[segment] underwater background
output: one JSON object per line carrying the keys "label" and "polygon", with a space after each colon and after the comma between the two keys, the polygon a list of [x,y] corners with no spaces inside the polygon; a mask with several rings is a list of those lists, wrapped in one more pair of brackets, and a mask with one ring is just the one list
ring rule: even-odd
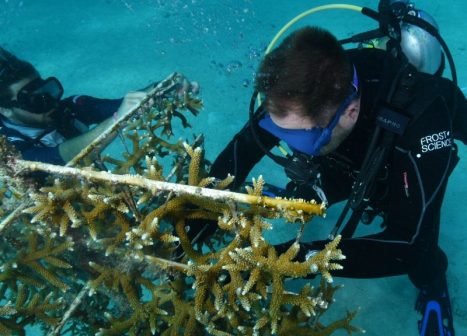
{"label": "underwater background", "polygon": [[[63,82],[65,95],[86,94],[98,97],[121,97],[127,92],[164,78],[175,70],[200,83],[205,107],[201,114],[191,122],[195,133],[205,133],[206,157],[212,161],[248,119],[248,106],[252,91],[255,70],[269,42],[281,27],[298,14],[315,6],[332,3],[327,1],[269,0],[171,0],[0,0],[0,44],[35,65],[43,77],[56,76]],[[417,292],[406,276],[379,279],[335,279],[335,283],[346,284],[335,296],[336,302],[329,312],[330,318],[342,316],[343,312],[361,307],[354,324],[366,330],[368,335],[416,335],[417,315],[413,308]],[[467,335],[467,294],[465,290],[467,273],[467,147],[459,143],[460,161],[450,180],[443,207],[440,244],[449,258],[448,278],[457,335]],[[414,3],[436,18],[442,35],[450,48],[456,63],[460,87],[467,87],[467,21],[465,17],[467,2],[459,0],[448,1],[418,1]],[[375,22],[355,12],[337,10],[315,14],[295,26],[318,25],[328,29],[341,38],[375,27]],[[333,226],[339,210],[337,206],[329,210],[326,220],[314,220],[307,228],[305,239],[323,238]],[[286,183],[284,173],[268,159],[264,159],[252,172],[251,176],[263,175],[267,182],[279,185]],[[292,239],[290,229],[277,226],[269,237],[274,242]],[[377,1],[350,1],[346,3],[377,9]],[[41,335],[38,330],[31,328],[27,335]],[[108,150],[119,151],[121,146],[117,142]]]}

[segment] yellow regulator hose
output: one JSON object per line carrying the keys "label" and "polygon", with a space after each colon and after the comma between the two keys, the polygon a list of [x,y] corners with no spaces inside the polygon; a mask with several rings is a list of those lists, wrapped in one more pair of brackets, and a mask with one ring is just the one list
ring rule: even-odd
{"label": "yellow regulator hose", "polygon": [[330,5],[325,5],[312,8],[298,15],[287,23],[286,25],[281,28],[281,30],[277,33],[268,46],[266,50],[265,54],[269,53],[273,48],[277,42],[288,29],[293,25],[304,18],[311,15],[321,11],[338,9],[351,10],[361,13],[363,7],[353,5],[345,4],[328,4]]}
{"label": "yellow regulator hose", "polygon": [[[345,4],[328,4],[330,5],[325,5],[312,8],[298,15],[291,20],[285,25],[279,31],[272,40],[268,46],[265,52],[266,55],[272,50],[277,42],[291,26],[306,17],[321,11],[338,9],[349,10],[355,11],[361,13],[363,7],[353,5]],[[261,98],[258,93],[258,104],[261,104]]]}

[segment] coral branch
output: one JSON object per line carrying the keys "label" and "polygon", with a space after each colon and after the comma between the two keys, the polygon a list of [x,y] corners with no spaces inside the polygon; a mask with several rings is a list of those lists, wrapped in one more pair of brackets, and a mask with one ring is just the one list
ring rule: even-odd
{"label": "coral branch", "polygon": [[75,299],[64,314],[60,321],[53,329],[48,335],[49,336],[58,336],[61,334],[61,330],[81,303],[84,297],[88,294],[89,290],[89,285],[85,285],[78,294]]}
{"label": "coral branch", "polygon": [[34,172],[38,171],[87,179],[93,181],[108,182],[108,183],[134,186],[153,191],[162,190],[171,191],[179,195],[190,195],[220,201],[225,201],[229,200],[248,204],[261,206],[269,208],[276,208],[280,210],[291,210],[298,214],[319,215],[323,215],[325,211],[324,205],[317,204],[314,202],[308,202],[302,199],[292,200],[262,196],[249,195],[227,191],[210,189],[167,182],[150,180],[137,175],[117,175],[106,172],[93,171],[59,166],[38,162],[22,160],[18,160],[11,167],[19,173],[26,171]]}
{"label": "coral branch", "polygon": [[18,207],[5,218],[4,218],[0,224],[0,234],[15,220],[16,220],[18,216],[20,216],[24,209],[28,207],[29,205],[30,204],[26,201]]}
{"label": "coral branch", "polygon": [[[325,336],[340,328],[350,334],[359,330],[350,324],[354,313],[326,326],[319,320],[333,302],[333,294],[338,287],[331,284],[333,270],[341,268],[339,261],[345,258],[338,247],[340,236],[305,260],[296,260],[300,250],[299,239],[304,226],[314,215],[324,215],[325,207],[312,201],[263,197],[265,182],[260,175],[244,194],[226,191],[235,178],[230,175],[220,181],[207,175],[209,163],[204,159],[201,135],[188,145],[185,133],[175,141],[169,140],[181,128],[190,127],[189,119],[181,112],[191,112],[195,117],[203,106],[180,75],[174,74],[156,86],[146,101],[124,118],[70,163],[90,164],[90,154],[114,132],[118,131],[127,151],[116,156],[106,156],[81,169],[21,160],[0,136],[0,215],[17,210],[0,224],[0,334],[26,334],[26,328],[38,322],[50,325],[50,335],[182,335],[298,335]],[[297,239],[282,255],[266,239],[265,232],[282,223],[270,219],[282,219],[293,224]],[[311,274],[321,275],[321,283],[315,288],[307,284],[295,292],[284,289],[287,278],[304,278]]]}
{"label": "coral branch", "polygon": [[165,79],[157,84],[148,94],[146,98],[141,103],[136,106],[128,113],[119,119],[108,129],[99,136],[71,160],[67,164],[68,167],[74,166],[87,155],[97,148],[118,130],[125,126],[124,123],[137,113],[143,113],[149,109],[152,105],[152,101],[166,92],[172,90],[176,86],[181,84],[182,76],[178,73],[173,73]]}

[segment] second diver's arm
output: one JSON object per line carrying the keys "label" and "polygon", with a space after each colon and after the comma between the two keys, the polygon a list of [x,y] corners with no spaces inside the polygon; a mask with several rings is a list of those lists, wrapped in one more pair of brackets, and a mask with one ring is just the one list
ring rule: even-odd
{"label": "second diver's arm", "polygon": [[91,143],[101,134],[104,132],[115,123],[117,119],[123,116],[129,112],[145,98],[147,94],[144,92],[130,92],[125,97],[116,113],[115,118],[111,117],[104,120],[91,130],[76,137],[70,139],[60,144],[58,150],[60,155],[65,162],[67,162],[74,158],[77,154]]}

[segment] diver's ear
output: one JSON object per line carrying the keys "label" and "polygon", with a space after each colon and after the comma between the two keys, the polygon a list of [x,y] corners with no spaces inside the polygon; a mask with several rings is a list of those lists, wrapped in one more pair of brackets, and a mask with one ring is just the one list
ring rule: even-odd
{"label": "diver's ear", "polygon": [[348,129],[353,127],[357,121],[359,115],[360,109],[360,99],[355,99],[357,100],[353,100],[345,110],[342,115],[339,121],[339,125],[345,129]]}
{"label": "diver's ear", "polygon": [[347,107],[342,115],[346,120],[352,123],[353,123],[357,122],[358,116],[360,113],[360,99],[354,99]]}
{"label": "diver's ear", "polygon": [[356,122],[357,119],[359,114],[360,108],[360,100],[358,99],[354,99],[349,105],[345,112],[352,121]]}

